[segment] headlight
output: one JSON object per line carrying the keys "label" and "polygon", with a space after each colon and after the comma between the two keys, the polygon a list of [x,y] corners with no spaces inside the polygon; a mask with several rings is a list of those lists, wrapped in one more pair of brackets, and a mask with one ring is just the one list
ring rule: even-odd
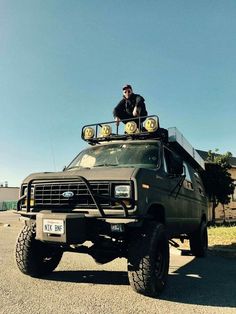
{"label": "headlight", "polygon": [[128,185],[118,185],[116,186],[115,187],[115,191],[114,196],[118,198],[130,198],[131,194],[131,187]]}

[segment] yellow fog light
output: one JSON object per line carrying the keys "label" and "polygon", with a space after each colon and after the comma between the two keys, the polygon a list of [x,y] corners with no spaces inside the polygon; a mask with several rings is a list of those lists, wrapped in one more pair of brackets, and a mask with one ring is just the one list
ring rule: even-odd
{"label": "yellow fog light", "polygon": [[112,129],[110,125],[103,125],[101,131],[101,135],[102,137],[106,137],[110,135],[111,135],[112,131]]}
{"label": "yellow fog light", "polygon": [[129,121],[131,122],[127,122],[125,126],[125,129],[126,133],[131,134],[135,133],[137,130],[137,124],[133,121]]}
{"label": "yellow fog light", "polygon": [[[30,201],[30,205],[31,207],[35,205],[34,199],[31,199]],[[27,201],[25,198],[24,205],[25,207],[27,205]]]}
{"label": "yellow fog light", "polygon": [[[130,207],[131,203],[130,200],[122,200],[122,204],[123,203],[128,207]],[[120,206],[120,203],[119,202],[115,202],[115,206]]]}
{"label": "yellow fog light", "polygon": [[89,139],[93,138],[95,133],[93,128],[89,127],[86,127],[84,131],[84,139]]}
{"label": "yellow fog light", "polygon": [[150,119],[147,119],[144,126],[147,131],[150,132],[155,132],[158,128],[158,122],[157,120],[153,118],[148,118]]}

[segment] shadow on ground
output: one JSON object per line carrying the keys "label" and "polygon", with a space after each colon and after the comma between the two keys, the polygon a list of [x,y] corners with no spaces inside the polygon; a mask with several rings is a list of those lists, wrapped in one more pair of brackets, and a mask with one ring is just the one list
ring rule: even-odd
{"label": "shadow on ground", "polygon": [[236,243],[233,243],[229,245],[214,245],[210,247],[209,246],[209,251],[212,255],[216,255],[224,257],[232,258],[232,259],[236,260]]}
{"label": "shadow on ground", "polygon": [[128,277],[127,276],[127,272],[119,271],[96,271],[90,270],[88,271],[57,271],[53,272],[49,277],[45,278],[49,280],[62,281],[68,282],[87,283],[99,284],[116,285],[129,285]]}
{"label": "shadow on ground", "polygon": [[[212,255],[211,254],[206,258],[195,258],[183,266],[174,270],[176,267],[173,265],[170,266],[170,270],[168,278],[168,285],[159,298],[164,300],[187,304],[202,305],[220,307],[236,307],[236,292],[235,288],[236,268],[235,260]],[[96,271],[91,270],[87,271],[54,271],[46,280],[51,280],[69,282],[83,283],[115,285],[129,285],[127,273],[122,271]],[[188,252],[184,250],[183,255],[188,255]]]}
{"label": "shadow on ground", "polygon": [[[174,271],[169,274],[168,283],[168,287],[163,293],[160,298],[165,300],[189,304],[223,307],[229,307],[236,308],[236,291],[235,287],[236,267],[235,259],[230,259],[219,256],[215,256],[210,253],[207,258],[195,258],[195,259]],[[188,255],[188,251],[184,251],[182,255]]]}

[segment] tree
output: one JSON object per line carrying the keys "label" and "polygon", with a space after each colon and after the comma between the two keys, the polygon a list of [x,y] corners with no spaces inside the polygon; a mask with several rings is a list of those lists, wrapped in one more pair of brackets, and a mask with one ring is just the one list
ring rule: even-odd
{"label": "tree", "polygon": [[231,175],[228,171],[231,167],[230,162],[230,158],[232,155],[229,151],[225,154],[217,154],[218,150],[216,148],[215,152],[209,151],[205,166],[205,170],[202,175],[204,185],[210,201],[212,204],[212,224],[215,224],[215,210],[219,203],[223,205],[230,203],[230,195],[232,195],[234,191],[234,184]]}

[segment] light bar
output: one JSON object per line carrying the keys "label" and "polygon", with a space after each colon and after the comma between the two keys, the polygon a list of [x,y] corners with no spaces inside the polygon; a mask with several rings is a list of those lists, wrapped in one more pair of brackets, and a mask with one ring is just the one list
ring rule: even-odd
{"label": "light bar", "polygon": [[116,120],[86,125],[82,128],[81,136],[83,140],[87,141],[91,145],[104,141],[119,140],[130,138],[134,139],[135,138],[153,138],[162,134],[160,129],[159,135],[157,134],[160,128],[158,116],[153,115],[151,116],[134,117],[134,120],[126,119],[121,120],[121,123],[117,124]]}

